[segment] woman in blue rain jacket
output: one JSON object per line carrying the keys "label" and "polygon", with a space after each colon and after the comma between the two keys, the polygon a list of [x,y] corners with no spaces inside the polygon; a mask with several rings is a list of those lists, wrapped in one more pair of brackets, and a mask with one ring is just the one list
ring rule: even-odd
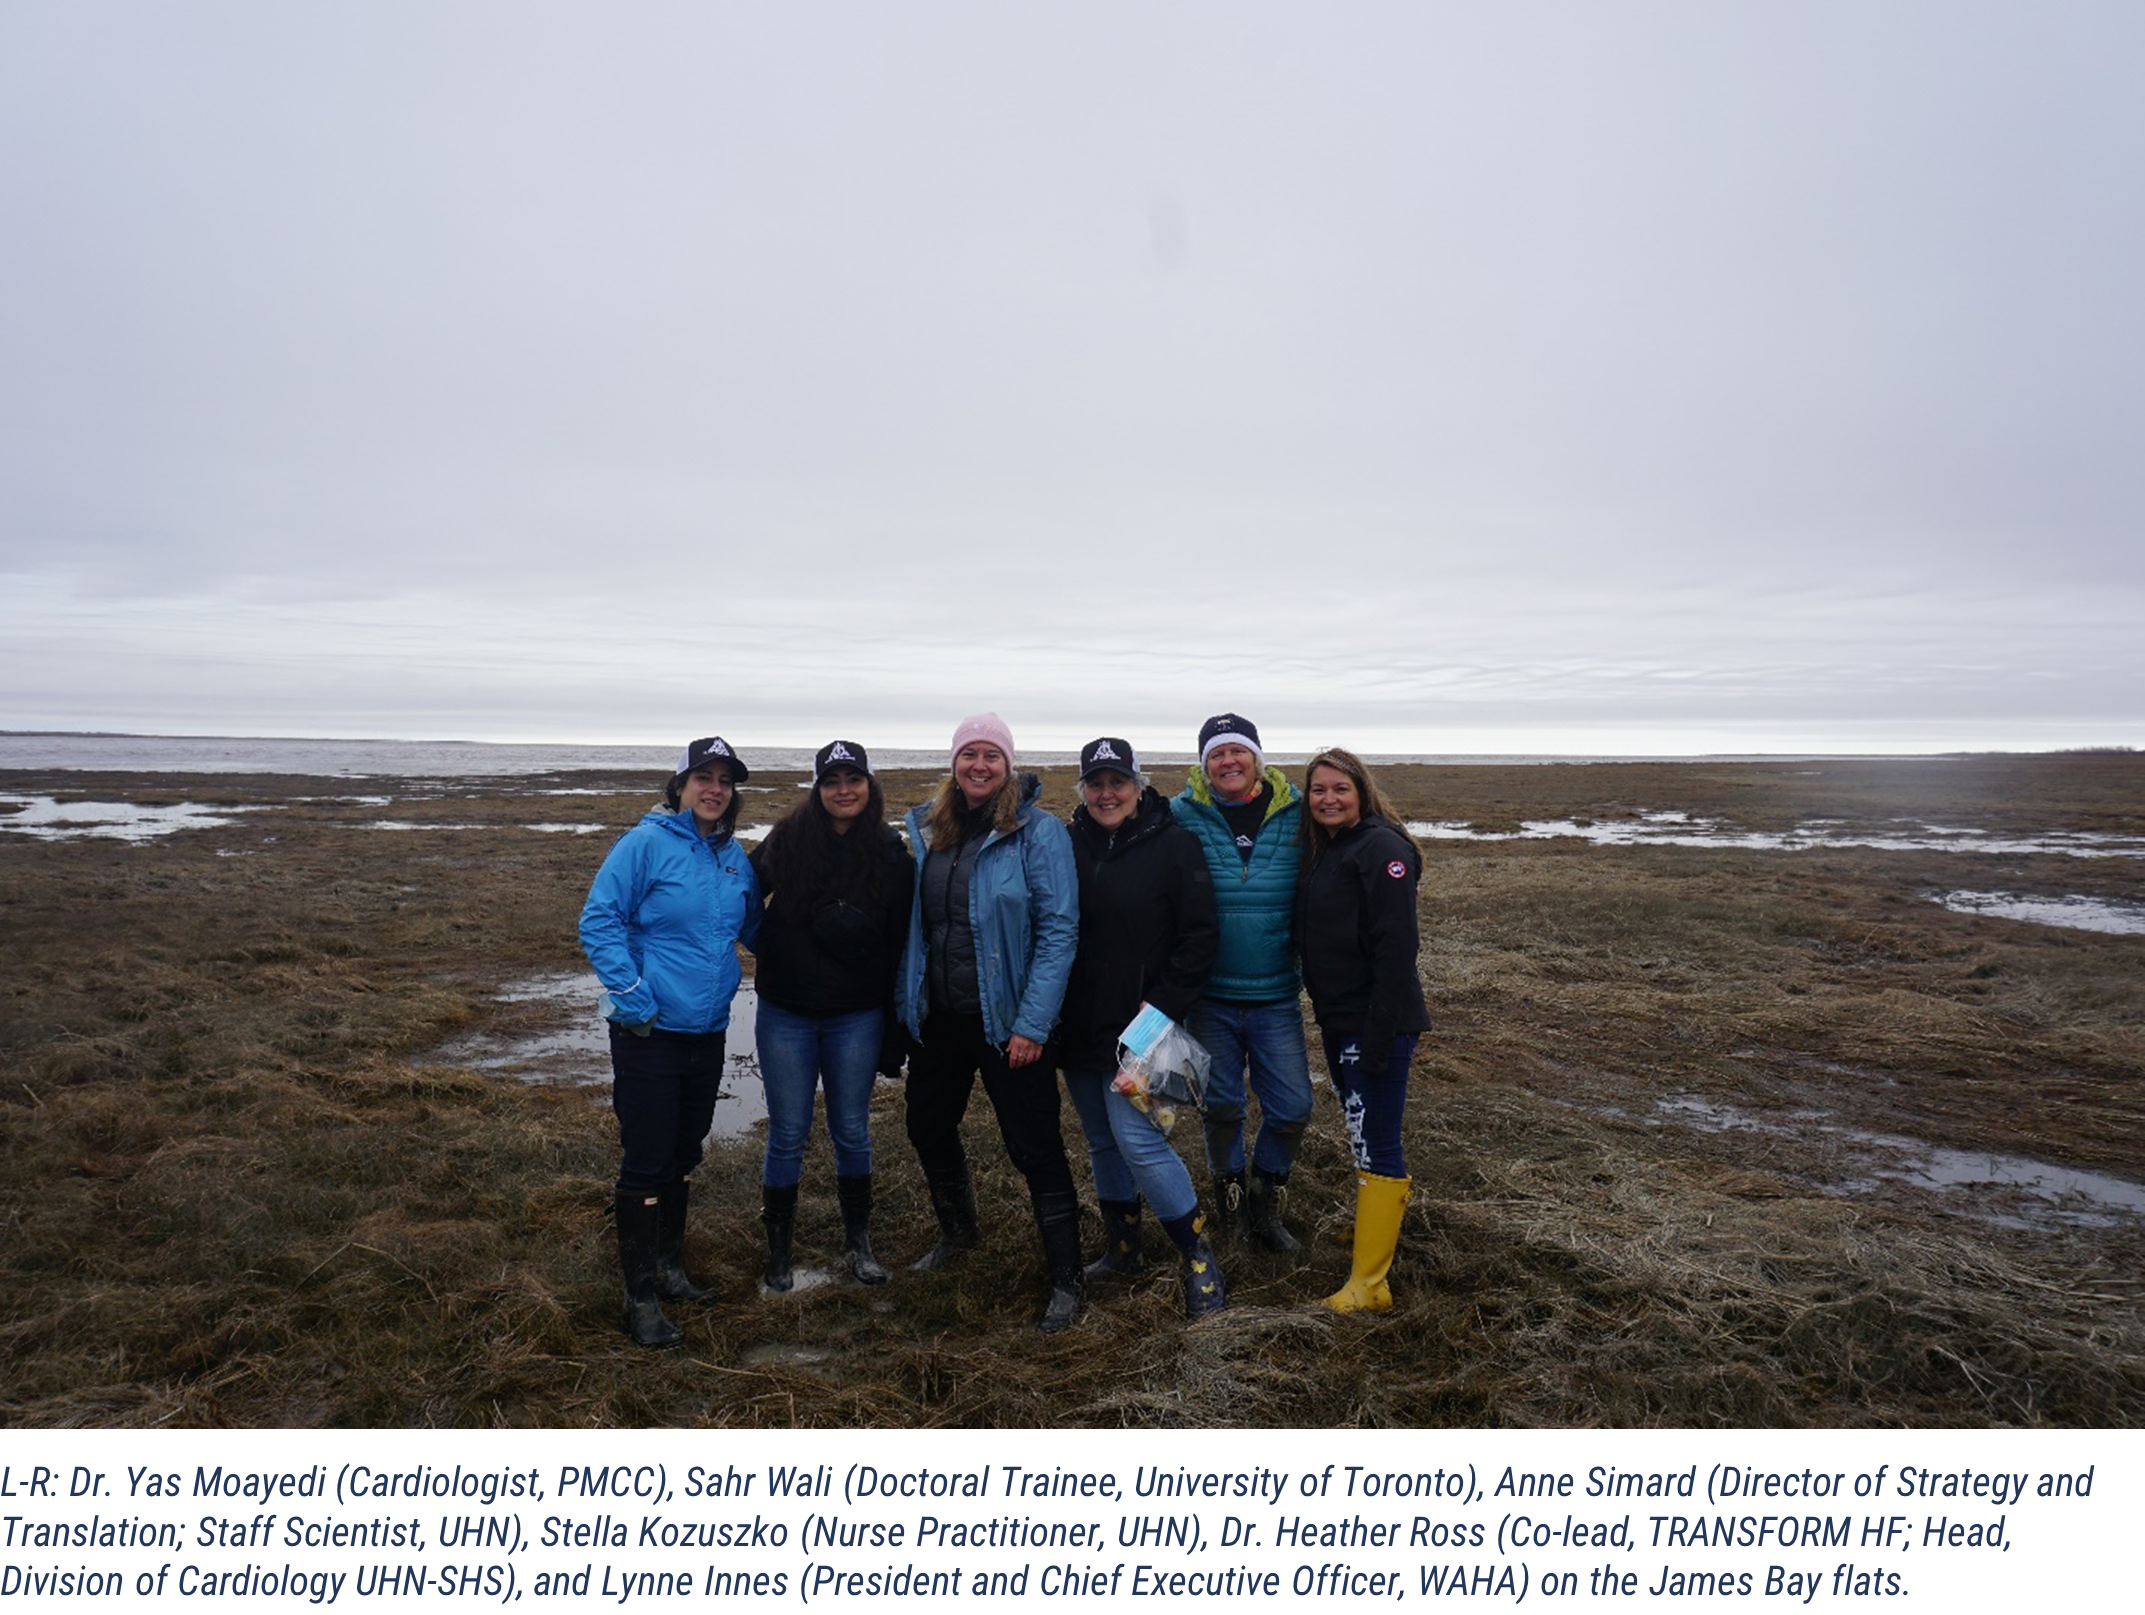
{"label": "woman in blue rain jacket", "polygon": [[641,1346],[673,1347],[684,1337],[661,1311],[660,1300],[702,1300],[712,1293],[691,1281],[681,1265],[690,1173],[699,1164],[719,1090],[731,1004],[742,974],[736,946],[755,941],[761,911],[756,875],[734,832],[739,806],[736,790],[750,772],[720,736],[692,741],[665,787],[664,808],[650,811],[612,847],[595,879],[580,919],[579,938],[603,988],[614,1074],[613,1099],[623,1149],[614,1200],[625,1301],[624,1328]]}

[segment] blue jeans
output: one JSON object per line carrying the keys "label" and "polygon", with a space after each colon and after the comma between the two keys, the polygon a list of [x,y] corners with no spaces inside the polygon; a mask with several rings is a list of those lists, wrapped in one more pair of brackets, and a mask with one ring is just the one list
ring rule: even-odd
{"label": "blue jeans", "polygon": [[1416,1034],[1396,1035],[1382,1062],[1366,1066],[1361,1058],[1359,1039],[1353,1034],[1334,1034],[1323,1027],[1319,1029],[1357,1168],[1385,1177],[1402,1178],[1408,1176],[1401,1141],[1401,1131],[1411,1058],[1418,1041]]}
{"label": "blue jeans", "polygon": [[872,1172],[869,1114],[883,1023],[879,1009],[824,1017],[799,1015],[761,998],[756,1013],[757,1050],[768,1110],[768,1131],[762,1183],[776,1188],[799,1183],[804,1152],[811,1132],[815,1088],[824,1087],[827,1128],[833,1145],[837,1177],[863,1176]]}
{"label": "blue jeans", "polygon": [[1312,1096],[1303,1020],[1298,1002],[1293,998],[1269,1004],[1244,1005],[1202,1000],[1193,1012],[1191,1030],[1213,1059],[1207,1088],[1204,1126],[1209,1168],[1214,1174],[1242,1172],[1245,1162],[1242,1128],[1246,1104],[1245,1072],[1248,1064],[1251,1093],[1259,1099],[1262,1121],[1252,1159],[1261,1170],[1278,1176],[1287,1174],[1312,1106]]}
{"label": "blue jeans", "polygon": [[1064,1083],[1087,1141],[1097,1196],[1103,1202],[1131,1203],[1143,1197],[1157,1217],[1165,1221],[1195,1211],[1198,1199],[1188,1171],[1161,1127],[1110,1086],[1116,1068],[1065,1070]]}

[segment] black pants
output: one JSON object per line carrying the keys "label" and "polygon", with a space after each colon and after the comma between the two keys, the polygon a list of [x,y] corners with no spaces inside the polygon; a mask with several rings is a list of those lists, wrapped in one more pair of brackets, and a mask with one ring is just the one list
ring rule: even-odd
{"label": "black pants", "polygon": [[619,1194],[654,1194],[685,1179],[701,1159],[718,1094],[725,1053],[726,1033],[688,1034],[657,1029],[640,1038],[614,1024],[609,1029],[614,1078],[612,1098],[620,1133],[622,1157],[616,1188]]}
{"label": "black pants", "polygon": [[936,1012],[925,1023],[920,1044],[910,1060],[906,1096],[906,1128],[928,1181],[945,1182],[964,1177],[967,1162],[958,1131],[977,1076],[981,1076],[1012,1164],[1023,1174],[1032,1194],[1075,1193],[1060,1126],[1059,1089],[1054,1066],[1048,1056],[1016,1071],[986,1039],[981,1016]]}

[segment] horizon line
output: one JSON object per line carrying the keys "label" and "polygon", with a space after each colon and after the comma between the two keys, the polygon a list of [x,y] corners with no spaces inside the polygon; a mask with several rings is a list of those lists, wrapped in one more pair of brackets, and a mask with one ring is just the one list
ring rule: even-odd
{"label": "horizon line", "polygon": [[[1896,744],[1873,749],[1837,750],[1808,746],[1766,750],[1653,751],[1630,747],[1593,752],[1565,749],[1366,751],[1366,760],[1404,761],[1454,759],[1593,761],[1857,760],[1868,761],[2013,756],[2111,755],[2135,754],[2139,748],[2123,742],[2034,745],[1932,745]],[[173,732],[91,729],[0,729],[0,739],[332,744],[545,749],[669,751],[677,742],[562,739],[485,739],[347,734]],[[826,742],[772,739],[756,743],[768,749],[810,752]],[[1196,750],[1148,749],[1154,761],[1178,762],[1196,758]],[[941,751],[943,746],[882,743],[874,749],[889,752]],[[1079,744],[1062,746],[1038,744],[1021,752],[1078,754]],[[1270,754],[1300,760],[1311,751],[1275,746]]]}

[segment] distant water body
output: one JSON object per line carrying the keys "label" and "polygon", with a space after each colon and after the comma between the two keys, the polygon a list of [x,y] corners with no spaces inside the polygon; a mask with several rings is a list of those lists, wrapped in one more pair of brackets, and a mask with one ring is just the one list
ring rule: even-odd
{"label": "distant water body", "polygon": [[[661,774],[677,755],[665,748],[371,739],[260,738],[0,731],[0,768],[130,773],[253,773],[344,778],[467,778],[532,776],[584,771]],[[1448,764],[1538,764],[1562,762],[1815,761],[1817,756],[1769,754],[1680,758],[1523,755],[1418,755],[1373,755],[1373,762]],[[808,771],[813,753],[809,749],[744,746],[741,750],[749,767]],[[873,749],[874,767],[886,769],[940,769],[946,764],[943,750]],[[1041,767],[1076,763],[1076,752],[1023,751],[1019,761]],[[1150,752],[1144,761],[1161,766],[1186,766],[1194,759],[1191,752]],[[1271,762],[1302,762],[1302,754],[1272,753]]]}

